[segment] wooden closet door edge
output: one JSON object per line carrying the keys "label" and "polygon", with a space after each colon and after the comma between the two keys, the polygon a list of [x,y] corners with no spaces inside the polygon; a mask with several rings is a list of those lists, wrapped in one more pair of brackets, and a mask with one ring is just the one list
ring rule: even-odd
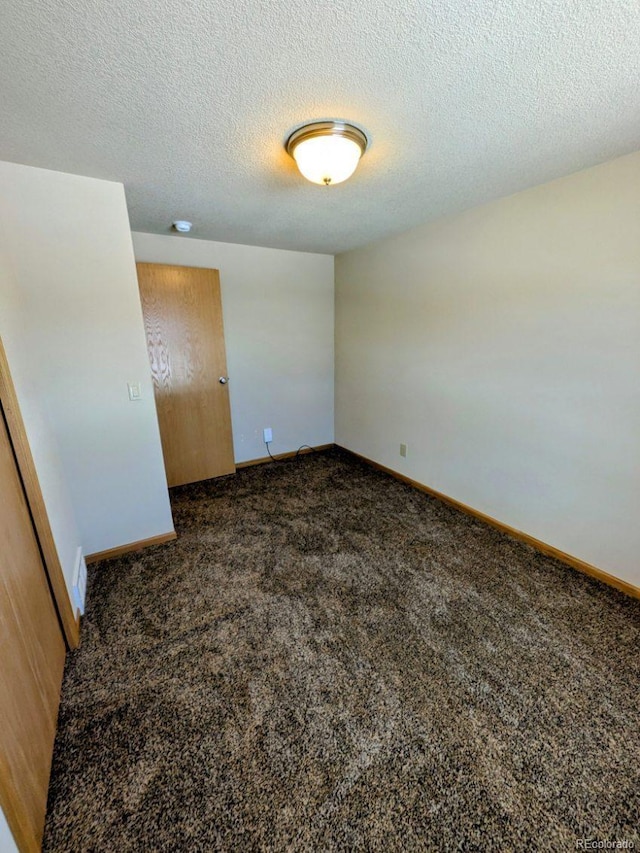
{"label": "wooden closet door edge", "polygon": [[11,775],[5,761],[0,756],[0,804],[13,839],[19,851],[25,851],[25,853],[40,853],[43,838],[36,836],[24,816],[24,812],[10,785]]}
{"label": "wooden closet door edge", "polygon": [[80,627],[69,597],[63,572],[34,463],[4,347],[0,337],[0,399],[34,525],[58,615],[68,647],[72,649],[79,645]]}

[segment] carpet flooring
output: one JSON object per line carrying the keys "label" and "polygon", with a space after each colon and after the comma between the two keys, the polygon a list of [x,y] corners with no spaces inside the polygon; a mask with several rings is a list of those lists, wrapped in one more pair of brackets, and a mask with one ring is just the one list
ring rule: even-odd
{"label": "carpet flooring", "polygon": [[80,648],[68,657],[51,782],[44,847],[45,851],[335,851],[574,850],[579,839],[632,842],[640,850],[640,603],[572,570],[489,527],[335,450],[239,471],[238,475],[171,490],[178,541],[92,566]]}

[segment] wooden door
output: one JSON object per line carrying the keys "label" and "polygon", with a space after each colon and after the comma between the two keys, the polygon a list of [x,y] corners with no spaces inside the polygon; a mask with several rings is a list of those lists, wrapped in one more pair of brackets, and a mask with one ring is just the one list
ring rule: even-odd
{"label": "wooden door", "polygon": [[65,655],[65,645],[50,591],[3,413],[0,406],[0,599],[0,802],[20,851],[40,851],[44,825],[48,787]]}
{"label": "wooden door", "polygon": [[220,290],[218,271],[200,268],[137,263],[138,278],[168,485],[173,486],[194,482],[235,472]]}

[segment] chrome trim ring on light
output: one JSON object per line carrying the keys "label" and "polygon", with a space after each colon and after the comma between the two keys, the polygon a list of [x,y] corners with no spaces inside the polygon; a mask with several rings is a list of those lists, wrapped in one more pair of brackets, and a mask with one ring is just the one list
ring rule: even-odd
{"label": "chrome trim ring on light", "polygon": [[363,155],[368,146],[368,139],[364,132],[355,126],[341,121],[321,121],[304,125],[293,132],[288,138],[285,146],[286,152],[292,156],[296,147],[301,141],[320,136],[340,136],[349,139],[359,145]]}

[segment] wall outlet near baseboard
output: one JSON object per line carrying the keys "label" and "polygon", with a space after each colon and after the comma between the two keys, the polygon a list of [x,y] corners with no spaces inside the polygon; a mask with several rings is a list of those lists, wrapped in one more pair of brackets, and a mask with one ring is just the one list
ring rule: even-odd
{"label": "wall outlet near baseboard", "polygon": [[407,457],[407,445],[401,442],[400,447],[400,456],[403,457]]}
{"label": "wall outlet near baseboard", "polygon": [[264,428],[263,430],[263,434],[264,442],[268,444],[268,443],[272,442],[273,438],[273,435],[272,428]]}
{"label": "wall outlet near baseboard", "polygon": [[72,591],[74,603],[82,616],[84,615],[87,577],[87,566],[82,552],[82,548],[78,546],[72,585]]}

